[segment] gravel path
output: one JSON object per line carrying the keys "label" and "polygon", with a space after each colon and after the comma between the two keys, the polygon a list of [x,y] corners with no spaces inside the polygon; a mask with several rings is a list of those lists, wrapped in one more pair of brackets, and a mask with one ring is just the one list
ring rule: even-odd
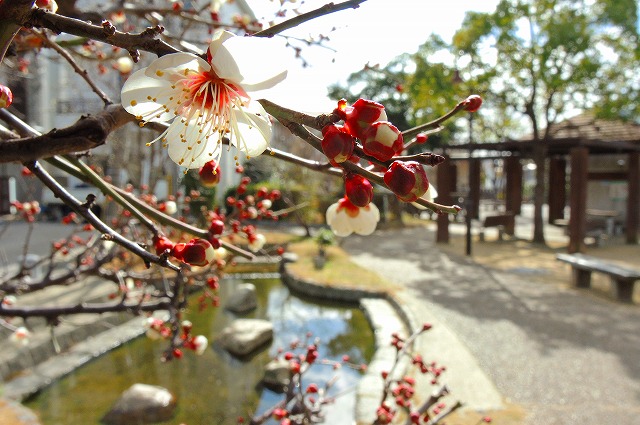
{"label": "gravel path", "polygon": [[[380,232],[366,237],[351,236],[344,241],[344,247],[359,264],[370,268],[405,288],[400,294],[413,311],[422,312],[455,334],[462,343],[456,350],[468,350],[480,368],[493,383],[506,402],[519,405],[526,410],[526,424],[565,425],[640,424],[640,308],[636,305],[626,305],[593,296],[586,291],[577,291],[555,282],[541,283],[528,280],[527,276],[495,271],[462,258],[448,256],[438,249],[431,231],[419,227],[400,230]],[[452,352],[446,364],[454,378],[456,369],[465,370],[470,362]]]}

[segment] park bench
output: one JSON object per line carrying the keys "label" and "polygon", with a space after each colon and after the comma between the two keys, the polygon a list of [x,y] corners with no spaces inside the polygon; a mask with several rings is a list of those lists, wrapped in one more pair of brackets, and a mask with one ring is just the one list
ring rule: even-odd
{"label": "park bench", "polygon": [[601,259],[581,254],[557,254],[556,259],[571,265],[573,277],[573,285],[579,288],[589,288],[591,281],[591,272],[597,272],[609,275],[615,287],[617,299],[624,302],[632,302],[634,282],[640,278],[640,271],[624,267],[607,262]]}
{"label": "park bench", "polygon": [[503,214],[486,216],[483,221],[480,230],[479,235],[480,241],[484,241],[485,237],[484,232],[486,228],[491,228],[493,227],[498,228],[498,232],[499,240],[503,240],[503,234],[505,233],[508,235],[514,235],[515,229],[515,218],[514,214],[510,212],[507,212]]}

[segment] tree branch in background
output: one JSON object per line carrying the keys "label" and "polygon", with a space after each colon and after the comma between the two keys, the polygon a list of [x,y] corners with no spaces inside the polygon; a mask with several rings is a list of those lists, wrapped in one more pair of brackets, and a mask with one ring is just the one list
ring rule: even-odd
{"label": "tree branch in background", "polygon": [[329,3],[319,8],[309,12],[299,15],[294,18],[290,19],[259,32],[255,33],[254,36],[263,37],[271,37],[284,31],[295,27],[309,21],[325,15],[348,9],[355,9],[359,7],[361,3],[363,3],[367,0],[351,0],[341,3]]}
{"label": "tree branch in background", "polygon": [[31,33],[37,36],[44,44],[46,46],[53,49],[69,63],[77,74],[78,74],[85,80],[92,90],[103,101],[106,107],[113,104],[106,93],[101,89],[97,85],[89,76],[87,71],[79,66],[70,54],[56,43],[50,40],[43,31],[31,30]]}

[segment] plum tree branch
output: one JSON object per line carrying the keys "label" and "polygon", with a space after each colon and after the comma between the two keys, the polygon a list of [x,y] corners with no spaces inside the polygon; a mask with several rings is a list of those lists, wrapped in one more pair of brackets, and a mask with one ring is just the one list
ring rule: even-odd
{"label": "plum tree branch", "polygon": [[139,245],[125,238],[108,226],[92,213],[89,207],[88,202],[83,204],[75,198],[43,169],[37,161],[33,161],[26,164],[30,171],[36,176],[59,198],[67,205],[84,218],[98,231],[103,234],[106,239],[111,240],[141,258],[148,267],[152,263],[165,267],[175,271],[179,271],[180,267],[174,265],[168,261],[166,257],[157,256],[148,252]]}
{"label": "plum tree branch", "polygon": [[[127,112],[119,104],[108,106],[102,111],[90,116],[84,116],[71,126],[61,129],[54,129],[45,134],[17,139],[5,140],[0,141],[0,163],[33,161],[53,156],[89,150],[104,144],[109,134],[116,129],[136,119]],[[0,109],[0,119],[10,122],[14,122],[7,109]]]}
{"label": "plum tree branch", "polygon": [[[125,33],[117,30],[111,24],[95,25],[76,19],[57,14],[52,14],[37,8],[32,10],[28,16],[24,16],[18,23],[26,27],[38,27],[47,28],[57,33],[65,33],[89,38],[123,48],[129,51],[135,62],[138,58],[140,49],[160,56],[181,51],[157,38],[165,29],[160,26],[151,27],[137,34]],[[6,2],[17,0],[7,0]]]}

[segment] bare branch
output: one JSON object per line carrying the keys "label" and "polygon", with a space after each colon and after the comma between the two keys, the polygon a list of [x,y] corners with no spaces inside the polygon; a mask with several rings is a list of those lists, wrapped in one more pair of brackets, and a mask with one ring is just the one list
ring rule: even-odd
{"label": "bare branch", "polygon": [[95,82],[90,78],[86,69],[81,68],[73,58],[67,51],[51,40],[41,31],[32,30],[31,32],[43,41],[44,45],[53,49],[69,63],[77,74],[79,74],[87,83],[91,88],[100,98],[104,103],[106,107],[113,103],[105,92],[97,86]]}
{"label": "bare branch", "polygon": [[118,31],[112,26],[95,25],[76,19],[56,14],[48,13],[40,9],[34,9],[28,16],[17,23],[27,27],[42,27],[47,28],[57,33],[66,33],[82,37],[86,37],[126,49],[131,53],[135,62],[139,54],[137,50],[141,50],[154,53],[158,56],[180,52],[179,50],[156,38],[165,30],[160,26],[149,28],[138,34],[131,34]]}
{"label": "bare branch", "polygon": [[171,269],[175,271],[180,271],[179,267],[172,264],[165,258],[154,255],[145,250],[137,244],[128,240],[112,229],[95,216],[87,206],[76,199],[41,167],[36,161],[26,164],[29,169],[58,197],[67,205],[84,218],[98,231],[107,236],[108,239],[122,246],[134,254],[139,256],[145,263],[148,266],[152,263],[160,265]]}
{"label": "bare branch", "polygon": [[272,37],[275,35],[309,21],[325,15],[348,9],[354,9],[358,8],[360,4],[365,2],[367,0],[350,0],[342,3],[335,4],[332,2],[312,11],[299,15],[294,18],[290,19],[259,32],[255,33],[254,36],[263,37]]}
{"label": "bare branch", "polygon": [[[105,143],[107,137],[111,132],[127,123],[136,120],[133,116],[124,110],[121,105],[111,105],[95,115],[81,117],[76,123],[63,129],[54,129],[48,133],[34,137],[0,141],[0,163],[11,162],[25,162],[58,155],[84,151],[92,149]],[[4,109],[0,109],[0,119],[11,122],[11,113]]]}

